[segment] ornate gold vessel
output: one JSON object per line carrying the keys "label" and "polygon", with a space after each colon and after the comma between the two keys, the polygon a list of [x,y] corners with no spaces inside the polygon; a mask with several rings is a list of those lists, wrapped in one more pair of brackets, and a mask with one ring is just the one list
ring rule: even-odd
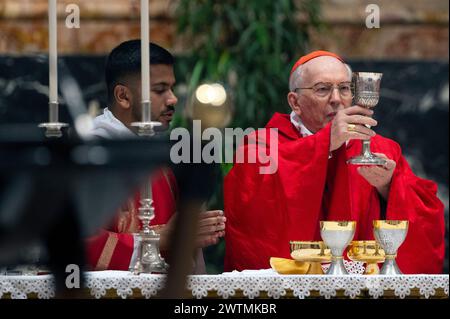
{"label": "ornate gold vessel", "polygon": [[306,262],[310,264],[306,274],[324,274],[320,263],[331,261],[331,253],[329,248],[321,241],[290,241],[291,256],[294,260],[299,261]]}
{"label": "ornate gold vessel", "polygon": [[397,255],[397,251],[404,241],[408,232],[409,222],[405,220],[374,220],[373,225],[374,235],[376,240],[385,252],[385,261],[380,271],[380,274],[385,275],[398,275],[402,274],[395,260]]}
{"label": "ornate gold vessel", "polygon": [[320,234],[325,245],[330,248],[331,255],[331,263],[329,268],[327,271],[327,275],[348,275],[348,272],[345,267],[343,260],[343,253],[354,237],[356,226],[356,221],[320,221]]}
{"label": "ornate gold vessel", "polygon": [[375,240],[369,240],[365,241],[352,241],[348,248],[347,255],[350,260],[355,261],[367,263],[364,274],[369,275],[379,274],[380,270],[378,264],[384,262],[385,258],[385,252]]}

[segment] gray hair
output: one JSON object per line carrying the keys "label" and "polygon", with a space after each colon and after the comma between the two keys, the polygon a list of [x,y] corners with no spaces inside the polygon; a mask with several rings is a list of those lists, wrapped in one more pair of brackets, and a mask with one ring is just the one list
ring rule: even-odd
{"label": "gray hair", "polygon": [[[292,74],[290,77],[289,84],[289,88],[291,92],[294,92],[296,88],[297,88],[301,87],[302,83],[302,74],[304,70],[305,65],[300,65]],[[344,63],[344,64],[348,71],[349,75],[349,81],[351,81],[352,77],[352,70],[350,66],[348,64]]]}

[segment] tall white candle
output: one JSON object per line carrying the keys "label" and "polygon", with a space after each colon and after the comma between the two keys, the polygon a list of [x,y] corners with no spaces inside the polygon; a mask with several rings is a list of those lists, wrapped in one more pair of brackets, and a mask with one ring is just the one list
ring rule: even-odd
{"label": "tall white candle", "polygon": [[[141,0],[141,73],[142,95],[142,102],[145,103],[147,102],[150,103],[150,51],[149,44],[150,40],[149,29],[149,0]],[[143,104],[143,112],[142,114],[144,122],[151,122],[150,110],[150,106]]]}
{"label": "tall white candle", "polygon": [[58,85],[57,81],[58,77],[57,66],[57,0],[49,0],[49,9],[48,13],[49,17],[49,92],[49,102],[58,102]]}

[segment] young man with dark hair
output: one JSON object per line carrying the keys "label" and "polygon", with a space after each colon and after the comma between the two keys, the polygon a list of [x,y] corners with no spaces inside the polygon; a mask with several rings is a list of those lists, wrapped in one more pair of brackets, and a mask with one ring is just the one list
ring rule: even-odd
{"label": "young man with dark hair", "polygon": [[[107,59],[105,76],[108,92],[108,100],[109,106],[105,108],[103,114],[95,118],[93,135],[102,138],[131,138],[137,135],[131,123],[141,121],[142,108],[141,103],[141,40],[132,40],[123,43],[113,49]],[[120,210],[112,227],[101,232],[88,240],[88,260],[91,267],[96,270],[127,270],[134,263],[137,252],[137,242],[133,234],[139,231],[139,221],[137,217],[140,198],[138,192],[134,198],[129,200]],[[174,58],[167,50],[150,42],[150,77],[151,119],[162,123],[160,130],[167,130],[174,114],[177,98],[173,91],[175,80],[173,68]],[[170,169],[160,169],[152,175],[152,193],[154,202],[155,216],[150,225],[161,235],[160,247],[163,253],[167,250],[169,237],[173,227],[176,207],[176,202],[178,191],[175,177]],[[219,238],[224,236],[225,220],[221,211],[208,211],[200,214],[197,239],[197,247],[201,248],[217,243]],[[196,260],[195,273],[205,273],[205,268],[200,248]]]}

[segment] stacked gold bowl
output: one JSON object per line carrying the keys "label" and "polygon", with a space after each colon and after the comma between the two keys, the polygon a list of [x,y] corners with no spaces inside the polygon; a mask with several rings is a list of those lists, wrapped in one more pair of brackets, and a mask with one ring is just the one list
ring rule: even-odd
{"label": "stacked gold bowl", "polygon": [[331,259],[331,255],[330,251],[322,241],[290,241],[291,256],[294,260],[309,263],[309,267],[306,274],[324,274],[323,269],[322,271],[321,263],[328,263]]}
{"label": "stacked gold bowl", "polygon": [[364,274],[368,275],[379,274],[380,270],[377,263],[383,263],[385,260],[385,252],[375,240],[368,240],[364,241],[352,241],[347,251],[347,255],[350,260],[355,261],[367,263]]}

